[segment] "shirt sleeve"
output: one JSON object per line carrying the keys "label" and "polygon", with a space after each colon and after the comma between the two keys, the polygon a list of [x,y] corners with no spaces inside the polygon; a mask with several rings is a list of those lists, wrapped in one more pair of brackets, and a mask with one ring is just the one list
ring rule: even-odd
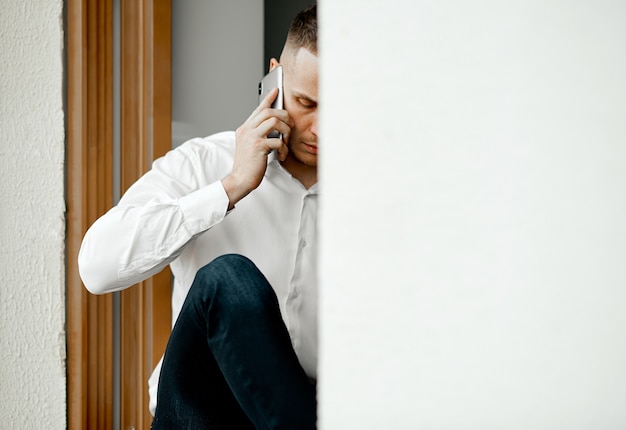
{"label": "shirt sleeve", "polygon": [[[200,157],[193,150],[194,144],[174,150],[155,162],[152,169],[130,187],[118,204],[95,222],[89,229],[84,237],[78,257],[79,273],[87,289],[94,294],[102,294],[121,290],[145,279],[160,271],[178,256],[190,240],[223,220],[228,206],[228,198],[220,180],[230,166],[230,160],[218,154],[211,157]],[[206,170],[213,171],[209,175]]]}

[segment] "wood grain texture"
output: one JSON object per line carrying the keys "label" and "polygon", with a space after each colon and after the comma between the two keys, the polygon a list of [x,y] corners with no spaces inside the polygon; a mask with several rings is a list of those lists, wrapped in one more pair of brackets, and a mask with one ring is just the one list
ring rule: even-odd
{"label": "wood grain texture", "polygon": [[[121,85],[122,89],[121,100],[121,186],[123,192],[150,168],[152,161],[171,149],[171,8],[169,0],[142,0],[122,3],[121,15]],[[147,380],[164,351],[171,325],[171,276],[167,270],[121,293],[121,358],[122,380],[121,411],[122,428],[148,429],[152,419],[148,409]]]}
{"label": "wood grain texture", "polygon": [[[67,290],[68,350],[68,429],[113,429],[113,295],[92,296],[83,286],[78,273],[77,256],[83,236],[89,226],[113,205],[113,15],[112,0],[67,0],[68,138],[67,164],[68,174]],[[122,192],[149,168],[153,159],[165,153],[171,146],[171,11],[170,0],[121,1],[121,184]],[[148,408],[147,379],[164,351],[171,325],[171,276],[168,270],[126,291],[121,295],[121,428],[149,429],[152,420]]]}
{"label": "wood grain texture", "polygon": [[112,295],[92,296],[83,286],[78,273],[77,258],[82,238],[88,226],[112,206],[112,116],[113,112],[112,39],[112,1],[68,0],[67,5],[67,108],[68,112],[67,189],[68,218],[67,223],[67,258],[68,400],[68,429],[113,428],[113,337],[112,322],[113,314]]}

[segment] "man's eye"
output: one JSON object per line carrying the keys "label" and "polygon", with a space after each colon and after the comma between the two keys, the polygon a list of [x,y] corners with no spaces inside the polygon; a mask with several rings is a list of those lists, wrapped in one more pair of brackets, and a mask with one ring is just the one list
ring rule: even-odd
{"label": "man's eye", "polygon": [[315,103],[309,100],[305,99],[298,99],[299,104],[305,107],[310,108],[315,106]]}

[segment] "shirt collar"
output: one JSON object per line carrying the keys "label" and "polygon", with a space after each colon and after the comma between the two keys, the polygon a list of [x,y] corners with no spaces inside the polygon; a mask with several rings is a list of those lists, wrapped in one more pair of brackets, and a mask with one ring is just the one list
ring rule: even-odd
{"label": "shirt collar", "polygon": [[301,182],[292,176],[290,172],[285,169],[279,161],[273,151],[268,157],[268,170],[265,174],[270,178],[275,175],[279,175],[287,178],[291,182],[302,190],[304,190],[306,194],[317,195],[319,192],[319,183],[315,184],[308,189],[305,189]]}

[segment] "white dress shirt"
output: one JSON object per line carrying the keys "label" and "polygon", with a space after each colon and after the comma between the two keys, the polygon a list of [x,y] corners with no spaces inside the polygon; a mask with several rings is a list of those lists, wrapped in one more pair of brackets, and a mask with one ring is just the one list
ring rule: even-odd
{"label": "white dress shirt", "polygon": [[[310,377],[316,378],[317,354],[317,184],[307,190],[299,181],[292,177],[271,154],[264,179],[259,187],[239,202],[234,209],[227,213],[228,198],[220,180],[231,172],[235,145],[235,132],[224,132],[205,138],[192,139],[154,162],[152,169],[129,188],[118,204],[93,224],[84,237],[78,259],[80,275],[85,285],[92,293],[99,294],[121,290],[149,277],[170,265],[174,278],[172,301],[173,323],[177,317],[197,271],[218,256],[230,253],[238,253],[251,259],[266,277],[276,292],[282,315],[291,337],[293,346],[303,368]],[[150,409],[154,411],[160,362],[150,380]]]}

